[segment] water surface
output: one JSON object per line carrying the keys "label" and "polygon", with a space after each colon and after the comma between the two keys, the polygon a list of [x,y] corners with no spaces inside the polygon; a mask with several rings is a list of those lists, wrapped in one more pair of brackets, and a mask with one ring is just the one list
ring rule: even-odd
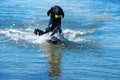
{"label": "water surface", "polygon": [[[118,0],[75,0],[37,0],[1,0],[0,3],[0,80],[99,80],[120,80],[120,57],[119,59],[120,53],[120,25],[119,20],[120,22],[120,1]],[[62,19],[62,28],[64,36],[68,41],[57,45],[50,44],[44,41],[46,37],[41,37],[33,35],[33,29],[38,28],[44,30],[48,24],[49,18],[46,13],[48,9],[55,5],[60,5],[63,9],[65,13],[65,18]]]}

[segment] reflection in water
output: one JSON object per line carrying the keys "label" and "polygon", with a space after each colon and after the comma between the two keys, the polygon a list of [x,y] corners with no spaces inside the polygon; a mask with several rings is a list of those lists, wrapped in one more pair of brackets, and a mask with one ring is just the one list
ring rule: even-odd
{"label": "reflection in water", "polygon": [[61,71],[60,70],[61,60],[61,56],[62,48],[61,50],[60,46],[56,45],[48,44],[46,50],[47,48],[48,62],[50,68],[49,73],[49,75],[50,77],[55,79],[59,80]]}
{"label": "reflection in water", "polygon": [[[50,68],[48,72],[50,80],[61,80],[61,71],[62,73],[61,68],[61,64],[62,54],[60,54],[64,52],[62,51],[65,51],[69,49],[70,50],[74,49],[75,51],[75,53],[80,53],[80,52],[85,53],[83,52],[89,51],[89,54],[91,52],[95,53],[93,55],[97,57],[100,57],[101,56],[101,52],[99,51],[99,47],[100,49],[103,48],[99,46],[101,45],[96,43],[90,42],[85,42],[77,43],[73,42],[69,42],[67,43],[63,46],[64,45],[58,45],[50,44],[48,43],[45,47],[45,48],[47,52],[47,56],[49,67]],[[77,56],[78,55],[73,54],[73,55],[70,56]],[[74,65],[70,67],[76,66]],[[79,57],[80,54],[79,54],[78,54]],[[83,54],[81,54],[81,55],[85,55]]]}

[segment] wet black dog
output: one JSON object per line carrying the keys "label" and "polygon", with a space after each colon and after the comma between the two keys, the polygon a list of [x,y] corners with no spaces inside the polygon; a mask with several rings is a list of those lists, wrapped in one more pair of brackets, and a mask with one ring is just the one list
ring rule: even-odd
{"label": "wet black dog", "polygon": [[56,5],[56,6],[51,7],[48,11],[47,13],[48,17],[50,14],[50,19],[48,27],[45,32],[47,33],[48,32],[52,31],[57,27],[59,27],[59,33],[62,33],[62,31],[60,27],[61,27],[61,18],[64,17],[64,13],[62,8],[61,7]]}
{"label": "wet black dog", "polygon": [[50,14],[50,19],[49,23],[48,28],[47,27],[45,32],[39,29],[35,29],[34,32],[34,34],[39,35],[40,35],[50,32],[55,32],[56,30],[56,28],[59,32],[60,35],[62,33],[61,26],[61,17],[64,17],[64,13],[61,7],[59,6],[56,6],[52,7],[48,10],[47,15],[49,16]]}

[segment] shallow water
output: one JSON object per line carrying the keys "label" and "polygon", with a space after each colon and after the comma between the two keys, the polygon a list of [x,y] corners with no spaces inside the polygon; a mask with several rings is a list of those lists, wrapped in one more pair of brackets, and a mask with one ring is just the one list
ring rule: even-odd
{"label": "shallow water", "polygon": [[[119,21],[120,21],[120,0],[96,0],[98,1],[92,0],[54,0],[19,0],[21,1],[15,0],[1,0],[0,3],[0,60],[0,80],[99,80],[120,80],[120,57],[119,59],[120,53],[120,25]],[[33,32],[34,29],[37,28],[44,30],[48,24],[49,18],[46,13],[49,8],[54,5],[60,5],[63,9],[65,13],[65,18],[62,19],[62,28],[64,36],[67,41],[61,43],[57,45],[54,45],[46,42],[46,36],[39,37],[34,35]]]}

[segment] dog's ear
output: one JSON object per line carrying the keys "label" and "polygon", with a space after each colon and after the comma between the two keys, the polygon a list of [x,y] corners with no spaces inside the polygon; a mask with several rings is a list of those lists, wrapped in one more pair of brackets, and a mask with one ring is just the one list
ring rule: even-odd
{"label": "dog's ear", "polygon": [[48,17],[53,11],[53,7],[49,9],[47,13]]}

